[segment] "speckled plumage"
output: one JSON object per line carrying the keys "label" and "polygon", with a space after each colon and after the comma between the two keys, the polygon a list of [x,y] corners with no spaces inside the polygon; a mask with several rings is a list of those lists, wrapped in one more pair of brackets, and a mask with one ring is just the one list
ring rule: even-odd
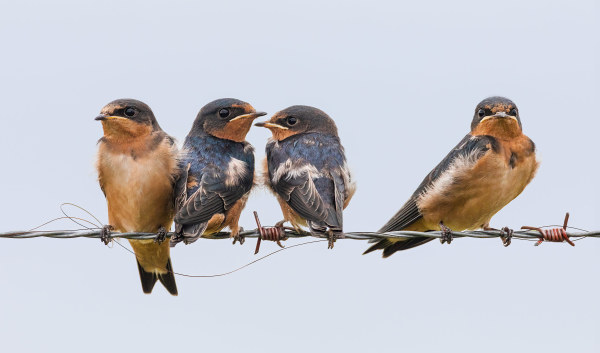
{"label": "speckled plumage", "polygon": [[[270,139],[266,146],[265,183],[276,195],[281,206],[285,219],[298,229],[300,225],[307,225],[313,233],[329,235],[331,247],[335,239],[343,235],[343,209],[347,206],[355,191],[355,186],[348,168],[344,152],[334,123],[325,113],[315,108],[304,106],[293,106],[276,114],[269,123],[258,124],[270,128],[273,132],[274,138]],[[285,121],[291,116],[298,121],[298,125],[284,127]]]}

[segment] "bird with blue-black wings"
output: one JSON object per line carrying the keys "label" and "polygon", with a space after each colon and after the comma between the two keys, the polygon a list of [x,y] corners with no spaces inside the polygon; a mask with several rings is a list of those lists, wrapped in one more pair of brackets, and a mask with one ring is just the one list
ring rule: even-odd
{"label": "bird with blue-black wings", "polygon": [[[442,229],[442,243],[452,241],[451,230],[492,229],[488,226],[492,216],[520,194],[533,178],[538,167],[533,140],[522,133],[522,126],[518,109],[514,102],[504,97],[489,97],[478,103],[471,125],[471,130],[451,152],[428,174],[409,199],[401,208],[378,232],[387,232],[405,230],[422,232]],[[375,244],[365,251],[365,254],[377,250],[383,250],[383,257],[388,257],[397,251],[409,249],[428,242],[434,238],[424,237],[410,237],[388,238],[377,240]],[[513,231],[507,227],[503,227],[503,239],[505,247],[509,244]]]}
{"label": "bird with blue-black wings", "polygon": [[285,109],[277,113],[268,121],[255,124],[255,125],[271,129],[272,137],[267,144],[264,175],[264,183],[276,195],[285,218],[279,225],[288,220],[296,230],[301,230],[300,226],[308,226],[311,232],[328,237],[330,249],[337,238],[343,237],[343,211],[355,192],[355,184],[352,179],[334,121],[325,112],[313,107],[297,105]]}
{"label": "bird with blue-black wings", "polygon": [[254,119],[267,113],[258,112],[248,103],[233,98],[217,99],[207,104],[200,110],[186,139],[179,157],[179,166],[182,171],[177,181],[175,189],[176,200],[175,231],[177,235],[171,239],[171,247],[183,240],[187,245],[202,236],[208,237],[219,232],[226,227],[230,227],[232,239],[243,244],[243,238],[239,237],[240,229],[238,222],[254,182],[254,149],[245,139]]}

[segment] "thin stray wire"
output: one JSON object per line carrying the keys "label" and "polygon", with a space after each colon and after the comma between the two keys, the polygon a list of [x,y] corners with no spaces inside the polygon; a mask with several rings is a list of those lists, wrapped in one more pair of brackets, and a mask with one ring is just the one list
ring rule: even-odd
{"label": "thin stray wire", "polygon": [[98,222],[98,224],[94,224],[93,222],[87,220],[85,221],[98,227],[97,229],[103,228],[102,227],[102,222],[90,212],[84,208],[78,205],[71,203],[63,203],[60,205],[60,209],[63,214],[72,221],[76,223],[85,228],[91,229],[81,224],[74,220],[75,217],[70,217],[64,210],[64,206],[67,205],[72,206],[78,208],[89,215],[93,218]]}
{"label": "thin stray wire", "polygon": [[[279,252],[296,247],[307,245],[312,243],[323,242],[328,240],[315,240],[289,246],[270,253],[233,270],[223,273],[211,275],[191,275],[172,271],[168,271],[176,275],[192,278],[209,278],[226,276],[250,266],[262,260]],[[61,211],[66,217],[61,217],[45,223],[44,225],[60,219],[68,219],[77,224],[82,225],[74,219],[83,221],[93,225],[97,225],[99,230],[101,227],[88,220],[70,216],[64,211],[63,206],[68,205],[78,208],[92,217],[100,224],[102,223],[99,219],[86,209],[78,205],[71,203],[63,203],[60,207]],[[116,239],[111,239],[123,249],[131,253],[137,258],[137,254],[123,245]],[[91,228],[83,226],[88,229],[92,229]],[[36,228],[42,227],[40,226]]]}
{"label": "thin stray wire", "polygon": [[[252,265],[264,259],[282,251],[297,247],[319,242],[326,242],[329,240],[312,240],[314,241],[303,242],[305,243],[296,244],[279,249],[261,257],[250,262],[242,266],[230,271],[222,273],[210,275],[193,275],[185,274],[173,271],[168,271],[174,274],[180,276],[192,278],[209,278],[220,277],[232,274],[236,272]],[[117,244],[125,250],[137,257],[137,256],[134,252],[123,245],[116,239],[113,239]]]}

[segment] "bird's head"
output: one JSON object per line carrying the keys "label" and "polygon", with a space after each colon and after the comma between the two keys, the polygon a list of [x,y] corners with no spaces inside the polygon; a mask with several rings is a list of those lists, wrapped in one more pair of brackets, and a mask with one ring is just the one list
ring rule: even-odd
{"label": "bird's head", "polygon": [[518,109],[515,103],[504,97],[495,96],[484,99],[477,105],[471,125],[471,135],[489,135],[497,137],[501,137],[509,138],[517,136],[523,132]]}
{"label": "bird's head", "polygon": [[100,114],[94,119],[102,122],[105,137],[123,140],[130,139],[149,134],[155,130],[160,130],[160,127],[152,111],[149,106],[142,102],[134,99],[119,99],[109,103],[103,107]]}
{"label": "bird's head", "polygon": [[272,132],[274,140],[281,141],[291,136],[303,133],[319,133],[336,136],[338,135],[337,128],[334,121],[326,113],[319,109],[313,107],[301,105],[296,105],[287,108],[274,114],[269,121],[259,122],[254,125],[267,128]]}
{"label": "bird's head", "polygon": [[203,107],[198,114],[192,128],[191,134],[205,132],[218,138],[230,140],[243,143],[254,119],[267,114],[263,112],[257,112],[250,104],[240,100],[231,98],[224,98],[210,102]]}

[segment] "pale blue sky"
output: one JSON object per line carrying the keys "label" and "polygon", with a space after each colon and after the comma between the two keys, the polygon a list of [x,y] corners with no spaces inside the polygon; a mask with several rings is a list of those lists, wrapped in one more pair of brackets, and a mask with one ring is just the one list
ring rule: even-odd
{"label": "pale blue sky", "polygon": [[[599,27],[598,4],[594,1],[432,1],[414,2],[338,1],[168,2],[130,1],[83,2],[79,1],[0,1],[0,98],[2,117],[0,192],[1,230],[27,229],[59,215],[58,204],[75,201],[106,221],[106,203],[95,178],[94,159],[101,126],[93,119],[106,102],[127,96],[149,103],[164,130],[182,141],[200,107],[220,97],[237,97],[270,114],[296,103],[319,107],[335,119],[359,188],[345,214],[345,231],[376,230],[403,204],[423,178],[468,131],[475,104],[489,95],[504,95],[514,100],[520,109],[524,130],[538,145],[542,166],[529,188],[491,221],[495,227],[561,223],[565,211],[571,211],[571,224],[585,229],[599,229],[598,177]],[[152,295],[143,295],[133,256],[116,246],[109,249],[96,240],[0,240],[0,350],[4,352],[209,351],[277,352],[336,351],[423,352],[600,351],[600,313],[598,280],[600,240],[580,240],[575,247],[517,241],[505,249],[498,240],[457,240],[447,247],[434,243],[384,259],[377,254],[362,257],[366,242],[340,240],[332,252],[322,243],[292,249],[230,276],[213,279],[177,278],[180,295],[174,299],[158,284]],[[228,241],[200,240],[192,246],[178,246],[172,253],[174,270],[187,274],[210,274],[228,271],[253,259],[254,240],[233,248]],[[240,224],[253,229],[252,210],[259,210],[264,224],[272,224],[281,218],[276,200],[262,188],[253,193]],[[253,127],[248,136],[261,161],[269,131]],[[262,253],[277,249],[275,244],[264,243]]]}

